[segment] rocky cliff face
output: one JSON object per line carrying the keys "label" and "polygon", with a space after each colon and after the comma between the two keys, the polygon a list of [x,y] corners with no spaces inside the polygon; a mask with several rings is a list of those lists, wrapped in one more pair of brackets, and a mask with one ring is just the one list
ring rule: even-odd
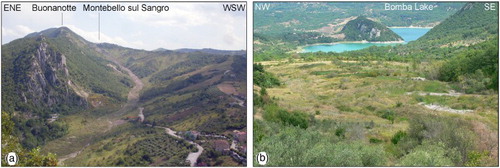
{"label": "rocky cliff face", "polygon": [[[14,62],[14,68],[18,71],[15,73],[25,73],[24,75],[20,75],[17,77],[28,77],[26,78],[17,78],[16,83],[19,85],[24,85],[24,87],[17,88],[16,91],[21,97],[22,103],[30,104],[36,107],[42,107],[40,108],[48,107],[51,109],[59,104],[66,104],[71,105],[86,106],[86,101],[84,97],[78,96],[69,84],[69,71],[66,64],[66,57],[62,54],[49,46],[44,36],[39,36],[36,45],[37,45],[36,49],[31,53],[21,56],[22,58],[17,58]],[[21,64],[25,64],[29,62],[28,66],[24,66]]]}
{"label": "rocky cliff face", "polygon": [[400,41],[404,40],[401,37],[385,26],[379,23],[370,20],[365,17],[361,16],[349,22],[343,27],[341,32],[346,37],[343,39],[350,41],[374,41],[378,42],[393,41]]}

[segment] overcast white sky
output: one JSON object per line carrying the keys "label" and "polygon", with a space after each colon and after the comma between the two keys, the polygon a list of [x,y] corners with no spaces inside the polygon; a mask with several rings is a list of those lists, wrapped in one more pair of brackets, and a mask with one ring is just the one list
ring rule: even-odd
{"label": "overcast white sky", "polygon": [[[2,12],[2,44],[5,44],[13,40],[21,38],[30,33],[37,32],[50,28],[57,27],[61,27],[61,13],[64,15],[64,25],[87,40],[96,43],[106,42],[137,49],[153,50],[159,48],[171,49],[188,48],[200,49],[203,48],[209,48],[229,50],[237,50],[246,49],[246,11],[234,12],[227,12],[223,10],[222,3],[203,2],[197,3],[187,3],[178,2],[174,3],[149,3],[149,5],[168,5],[171,9],[167,12],[144,12],[140,11],[136,12],[100,12],[101,28],[100,40],[98,40],[98,12],[83,12],[83,3],[36,3],[39,5],[57,5],[74,4],[77,8],[77,12],[32,12],[31,9],[33,3],[22,3],[22,12]],[[118,3],[125,6],[141,4],[143,3]],[[91,5],[106,4],[112,5],[117,3],[91,3]]]}

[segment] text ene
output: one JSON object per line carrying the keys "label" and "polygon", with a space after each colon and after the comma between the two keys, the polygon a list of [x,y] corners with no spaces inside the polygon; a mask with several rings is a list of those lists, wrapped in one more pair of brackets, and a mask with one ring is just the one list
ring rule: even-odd
{"label": "text ene", "polygon": [[4,4],[4,6],[3,10],[6,11],[21,11],[21,4]]}

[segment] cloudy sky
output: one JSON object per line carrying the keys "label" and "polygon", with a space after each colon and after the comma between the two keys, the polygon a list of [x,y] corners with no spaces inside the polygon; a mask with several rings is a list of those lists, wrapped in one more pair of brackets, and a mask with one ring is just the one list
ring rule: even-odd
{"label": "cloudy sky", "polygon": [[[52,5],[56,4],[61,5],[71,4],[77,6],[77,12],[32,12],[32,3],[22,3],[22,12],[2,12],[2,45],[33,32],[38,32],[49,28],[65,26],[69,28],[86,39],[92,42],[105,42],[112,43],[127,47],[139,49],[153,50],[159,48],[171,49],[188,48],[209,48],[229,50],[237,50],[246,49],[246,11],[234,12],[227,12],[223,10],[222,3],[202,2],[204,3],[150,3],[147,5],[168,5],[170,10],[166,12],[159,13],[155,11],[149,12],[96,12],[83,11],[83,3],[36,3],[39,5]],[[98,38],[98,13],[100,16],[100,41]],[[143,3],[119,3],[124,6],[142,4]],[[61,25],[61,13],[63,16],[63,25]],[[91,3],[91,5],[98,5],[102,3]],[[116,5],[116,3],[107,3],[111,5]]]}

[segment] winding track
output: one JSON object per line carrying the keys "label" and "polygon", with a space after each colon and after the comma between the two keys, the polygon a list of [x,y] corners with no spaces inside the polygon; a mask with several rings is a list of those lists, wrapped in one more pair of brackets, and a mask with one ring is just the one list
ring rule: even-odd
{"label": "winding track", "polygon": [[[197,161],[197,160],[201,154],[203,152],[204,148],[198,144],[194,142],[183,138],[177,135],[175,131],[167,127],[155,126],[155,128],[160,128],[165,129],[165,132],[170,135],[178,138],[183,139],[190,143],[191,144],[195,145],[198,150],[197,152],[190,152],[187,157],[186,160],[190,162],[190,166],[193,167],[196,165]],[[145,124],[148,126],[153,126],[150,124]],[[140,114],[142,114],[142,111],[140,111]]]}
{"label": "winding track", "polygon": [[[139,116],[142,120],[146,119],[144,117],[143,111],[144,109],[143,107],[139,107],[137,106],[139,99],[139,94],[142,89],[143,89],[144,85],[140,79],[129,69],[122,65],[117,61],[112,59],[112,61],[128,74],[135,84],[128,94],[128,100],[126,104],[116,113],[113,114],[116,115],[120,116],[122,115],[129,110],[138,108],[139,110]],[[198,150],[197,152],[191,152],[186,159],[190,162],[190,166],[195,166],[197,160],[199,156],[200,156],[204,149],[198,144],[191,141],[185,139],[185,140],[189,142],[191,144],[195,145]],[[176,134],[176,132],[169,128],[156,126],[157,128],[161,128],[165,129],[166,133],[172,136],[179,138],[184,139]]]}
{"label": "winding track", "polygon": [[[124,66],[122,65],[117,61],[113,59],[110,60],[114,62],[114,63],[118,65],[122,70],[126,72],[128,76],[132,79],[134,83],[134,87],[129,91],[126,104],[120,109],[117,111],[109,115],[111,119],[112,118],[116,118],[121,116],[126,112],[133,109],[137,108],[137,106],[139,99],[139,94],[142,89],[143,89],[144,85],[140,79],[130,70]],[[61,165],[65,165],[63,164],[65,160],[73,158],[79,155],[84,149],[90,145],[90,143],[89,143],[80,150],[61,157],[59,159],[59,164]],[[115,126],[114,122],[112,122],[108,120],[104,120],[108,122],[110,126],[106,130],[105,132],[109,130],[114,126]],[[118,121],[122,119],[117,119],[119,120],[114,121],[118,123],[124,123],[122,122]]]}
{"label": "winding track", "polygon": [[139,94],[142,89],[143,89],[144,85],[140,78],[135,75],[131,70],[122,65],[117,61],[113,59],[111,60],[121,68],[119,69],[121,69],[126,72],[128,76],[132,79],[134,83],[134,87],[130,90],[128,94],[127,103],[116,113],[114,113],[115,116],[119,116],[124,114],[126,111],[131,110],[137,108],[137,106],[139,99]]}

